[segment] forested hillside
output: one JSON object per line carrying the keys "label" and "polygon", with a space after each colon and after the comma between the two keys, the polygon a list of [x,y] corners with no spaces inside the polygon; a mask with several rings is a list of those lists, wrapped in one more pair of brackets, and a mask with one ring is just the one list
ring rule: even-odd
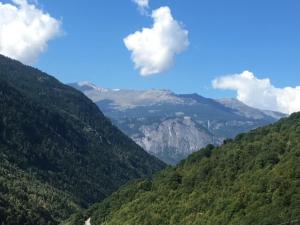
{"label": "forested hillside", "polygon": [[23,65],[16,61],[0,56],[0,195],[0,224],[8,225],[13,224],[57,224],[79,208],[85,207],[108,196],[121,185],[132,179],[148,176],[164,167],[162,162],[149,155],[115,127],[111,123],[99,110],[96,105],[77,90],[62,84],[52,77],[33,68]]}
{"label": "forested hillside", "polygon": [[192,155],[175,167],[170,167],[157,174],[154,179],[143,179],[125,186],[104,201],[95,205],[88,210],[74,216],[67,224],[81,224],[89,217],[92,225],[192,225],[275,225],[295,221],[287,224],[298,224],[300,212],[300,113],[296,113],[286,119],[282,119],[278,123],[240,135],[234,140],[228,140],[220,147],[209,146]]}

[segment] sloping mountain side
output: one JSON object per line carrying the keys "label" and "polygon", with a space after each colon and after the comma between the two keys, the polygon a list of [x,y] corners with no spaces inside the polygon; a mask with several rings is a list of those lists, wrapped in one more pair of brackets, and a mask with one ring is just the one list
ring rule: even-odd
{"label": "sloping mountain side", "polygon": [[51,225],[57,224],[61,220],[80,210],[81,206],[76,201],[73,196],[66,191],[56,188],[51,185],[44,182],[37,178],[33,175],[13,165],[2,155],[0,159],[0,224],[3,225],[9,224],[10,225],[19,225],[24,224],[28,225],[47,224]]}
{"label": "sloping mountain side", "polygon": [[0,224],[28,224],[32,225],[49,224],[57,224],[79,208],[86,207],[95,202],[103,199],[129,180],[151,175],[152,173],[162,169],[166,165],[147,153],[119,130],[101,113],[97,106],[80,92],[68,86],[62,84],[52,77],[33,68],[24,65],[16,61],[0,56],[0,192]]}
{"label": "sloping mountain side", "polygon": [[288,224],[298,224],[300,212],[300,113],[295,113],[288,118],[280,120],[276,124],[254,130],[246,134],[240,134],[233,140],[227,140],[220,148],[210,145],[198,152],[194,153],[175,167],[170,167],[159,173],[152,179],[142,179],[125,186],[100,203],[95,205],[88,210],[76,215],[67,224],[71,225],[84,224],[83,221],[90,218],[91,225],[180,225],[265,225]]}
{"label": "sloping mountain side", "polygon": [[281,113],[266,111],[252,108],[234,99],[226,99],[216,100],[203,97],[197,94],[176,94],[167,90],[159,90],[155,89],[142,91],[132,90],[124,90],[100,88],[89,82],[77,82],[69,85],[81,91],[96,103],[106,116],[112,119],[112,122],[148,152],[156,156],[169,164],[175,164],[186,157],[193,152],[209,144],[220,145],[225,138],[233,138],[238,134],[262,126],[272,123],[285,116]]}

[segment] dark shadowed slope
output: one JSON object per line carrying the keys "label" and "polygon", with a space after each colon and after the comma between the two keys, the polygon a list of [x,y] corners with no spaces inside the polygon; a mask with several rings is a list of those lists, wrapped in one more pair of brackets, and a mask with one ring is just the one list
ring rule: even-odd
{"label": "dark shadowed slope", "polygon": [[154,179],[148,179],[140,180],[125,186],[101,203],[95,205],[88,210],[76,215],[68,224],[81,224],[86,218],[91,218],[91,225],[118,225],[122,224],[135,225],[256,225],[274,225],[292,221],[299,222],[286,224],[299,224],[300,218],[300,113],[295,113],[287,119],[283,119],[275,124],[240,135],[233,141],[228,141],[222,146],[217,148],[209,146],[190,156],[176,167],[167,169],[157,174]]}
{"label": "dark shadowed slope", "polygon": [[165,167],[162,162],[148,154],[115,127],[111,123],[99,110],[96,105],[77,90],[62,84],[52,77],[33,68],[22,64],[16,61],[0,56],[0,192],[0,221],[4,224],[55,224],[79,208],[103,199],[129,180],[149,175]]}

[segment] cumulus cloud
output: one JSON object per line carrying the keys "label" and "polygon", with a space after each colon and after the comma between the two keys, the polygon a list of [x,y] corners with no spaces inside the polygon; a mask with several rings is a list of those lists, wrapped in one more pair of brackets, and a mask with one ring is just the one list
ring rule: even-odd
{"label": "cumulus cloud", "polygon": [[212,84],[214,88],[219,89],[224,89],[233,90],[237,91],[237,99],[253,107],[281,112],[291,114],[291,113],[300,111],[300,86],[292,87],[278,88],[273,86],[269,78],[263,79],[258,79],[253,73],[248,71],[245,71],[240,74],[238,74],[220,77],[214,80]]}
{"label": "cumulus cloud", "polygon": [[176,54],[183,52],[189,46],[188,31],[183,28],[180,23],[175,20],[172,15],[169,7],[162,7],[153,11],[151,15],[154,21],[152,28],[143,28],[142,31],[138,31],[126,37],[124,40],[125,45],[129,51],[132,51],[132,59],[135,65],[135,68],[140,70],[140,74],[143,76],[147,76],[163,72],[169,69],[173,62]]}
{"label": "cumulus cloud", "polygon": [[30,64],[34,63],[40,54],[46,50],[48,41],[52,39],[58,35],[60,31],[60,22],[32,4],[30,4],[25,0],[12,0],[11,4],[7,3],[7,4],[0,2],[0,53],[7,56],[21,61],[26,64]]}

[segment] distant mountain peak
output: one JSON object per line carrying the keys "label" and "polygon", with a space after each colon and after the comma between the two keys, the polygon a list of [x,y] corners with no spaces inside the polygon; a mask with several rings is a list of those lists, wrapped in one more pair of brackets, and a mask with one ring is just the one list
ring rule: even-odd
{"label": "distant mountain peak", "polygon": [[277,120],[283,117],[285,117],[288,115],[278,112],[277,112],[266,110],[259,109],[251,107],[235,98],[220,98],[222,99],[218,99],[217,101],[225,106],[230,108],[234,110],[239,114],[248,118],[262,119],[264,117],[268,116],[273,118]]}
{"label": "distant mountain peak", "polygon": [[74,87],[75,87],[75,88],[80,90],[81,91],[89,91],[106,92],[110,90],[108,89],[99,87],[95,84],[89,81],[79,81],[81,82],[73,83],[70,85]]}
{"label": "distant mountain peak", "polygon": [[167,104],[165,103],[172,104],[182,104],[183,100],[174,94],[172,91],[163,89],[134,90],[126,89],[108,89],[99,87],[93,83],[88,81],[80,81],[82,82],[73,83],[69,85],[79,90],[84,93],[95,102],[103,101],[104,100],[110,101],[112,105],[118,109],[126,109],[147,106],[152,105]]}
{"label": "distant mountain peak", "polygon": [[80,90],[94,102],[103,111],[106,116],[110,117],[115,125],[120,128],[147,151],[168,163],[176,163],[190,153],[208,144],[219,144],[226,138],[231,138],[238,134],[275,121],[282,117],[282,115],[253,108],[244,104],[235,98],[217,100],[204,97],[196,93],[186,94],[177,94],[169,90],[161,89],[136,90],[122,89],[115,91],[111,89],[105,89],[108,91],[98,91],[99,88],[89,82],[84,82],[82,86],[93,87],[85,91],[80,84],[70,85]]}

